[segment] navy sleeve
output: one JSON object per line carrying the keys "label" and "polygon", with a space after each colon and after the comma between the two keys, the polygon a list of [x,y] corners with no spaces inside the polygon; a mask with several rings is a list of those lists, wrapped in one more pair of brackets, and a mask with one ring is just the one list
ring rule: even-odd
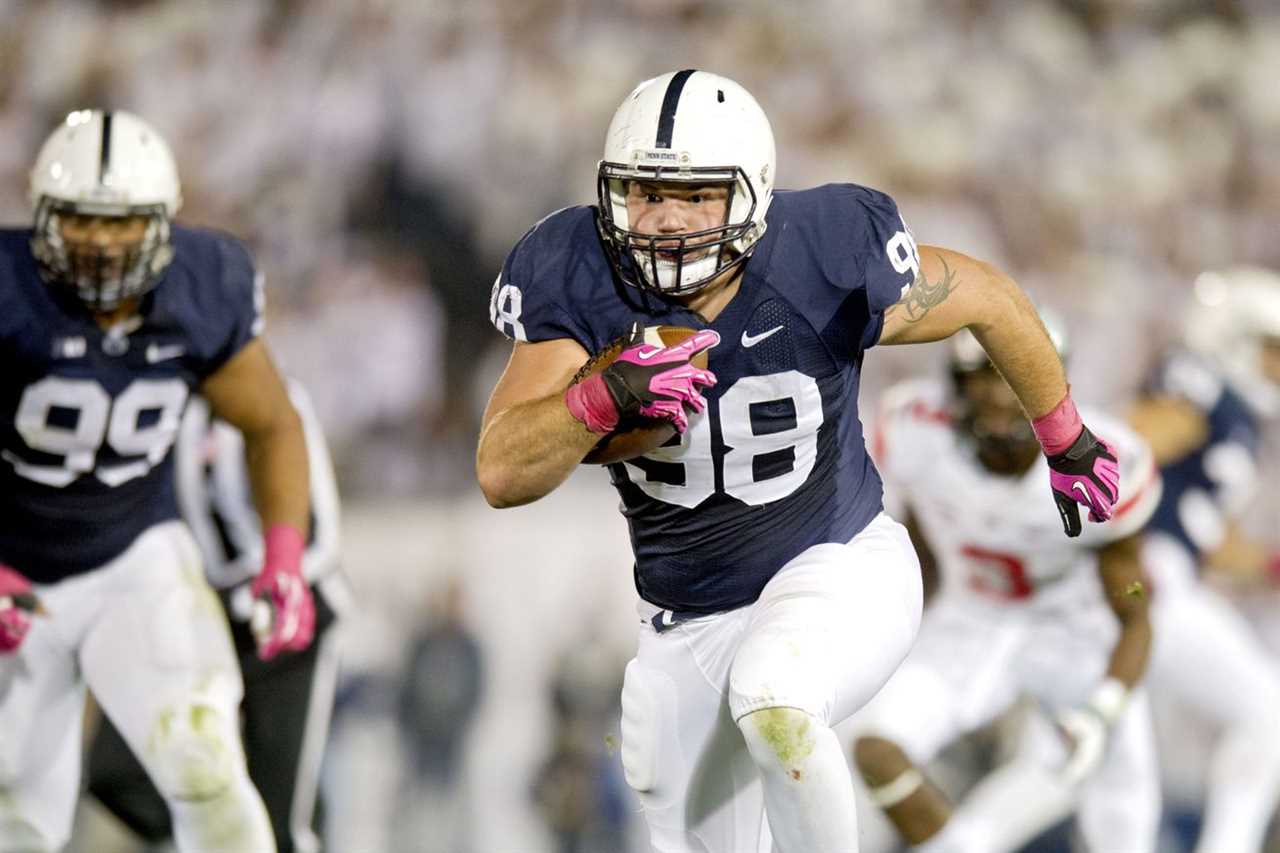
{"label": "navy sleeve", "polygon": [[882,192],[855,184],[832,184],[795,194],[792,217],[802,209],[805,235],[811,256],[820,258],[824,276],[838,288],[847,291],[865,291],[871,313],[878,313],[897,302],[918,273],[919,261],[915,243],[893,200]]}
{"label": "navy sleeve", "polygon": [[264,299],[261,276],[256,270],[247,248],[238,240],[226,234],[216,234],[213,241],[212,262],[208,267],[208,280],[196,290],[202,322],[201,334],[207,335],[207,346],[201,347],[204,357],[198,368],[202,377],[210,376],[261,333],[263,326],[262,310]]}
{"label": "navy sleeve", "polygon": [[561,222],[573,209],[548,216],[525,234],[508,256],[491,292],[489,308],[490,319],[494,326],[513,341],[534,342],[568,338],[576,341],[591,352],[594,346],[592,333],[576,313],[565,309],[574,266],[572,260],[574,249],[571,231],[567,233]]}
{"label": "navy sleeve", "polygon": [[902,298],[918,276],[920,268],[918,249],[913,236],[899,212],[895,203],[889,196],[874,190],[863,188],[861,206],[865,212],[866,231],[860,259],[871,319],[867,326],[861,343],[864,349],[876,345],[883,330],[884,312]]}

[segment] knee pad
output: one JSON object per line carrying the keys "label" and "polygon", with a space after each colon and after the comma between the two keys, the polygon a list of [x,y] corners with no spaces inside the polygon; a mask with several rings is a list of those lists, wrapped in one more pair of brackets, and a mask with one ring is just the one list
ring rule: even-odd
{"label": "knee pad", "polygon": [[157,719],[148,742],[147,766],[160,793],[168,800],[195,801],[212,799],[228,789],[234,777],[239,755],[233,728],[220,710],[209,705],[192,704],[164,709]]}

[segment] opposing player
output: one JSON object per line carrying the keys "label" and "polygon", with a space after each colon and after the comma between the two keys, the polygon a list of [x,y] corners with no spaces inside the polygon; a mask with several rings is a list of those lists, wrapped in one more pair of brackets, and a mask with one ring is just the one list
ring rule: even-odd
{"label": "opposing player", "polygon": [[[861,362],[872,345],[936,340],[969,326],[1013,385],[1051,459],[1050,479],[1069,535],[1080,533],[1078,499],[1096,521],[1109,517],[1117,494],[1115,455],[1083,426],[1070,399],[1061,364],[1032,306],[1009,277],[956,251],[917,246],[889,196],[854,184],[777,193],[773,133],[757,102],[737,83],[713,74],[685,69],[646,81],[627,96],[613,118],[598,175],[599,206],[569,208],[543,219],[515,246],[493,288],[490,312],[495,325],[515,341],[510,360],[489,401],[477,455],[478,482],[490,503],[503,508],[537,500],[555,489],[605,435],[647,417],[671,421],[679,442],[609,468],[631,530],[642,621],[637,657],[627,667],[623,697],[623,765],[640,798],[655,851],[745,851],[775,849],[789,853],[858,849],[852,782],[832,726],[869,700],[904,657],[917,630],[921,604],[919,569],[904,528],[882,513],[880,481],[864,447],[856,404]],[[570,385],[583,362],[637,325],[670,324],[698,330],[680,345],[662,348],[632,340],[606,369]],[[689,362],[698,352],[710,352],[708,369]]]}
{"label": "opposing player", "polygon": [[1280,794],[1280,678],[1256,634],[1224,596],[1199,580],[1198,573],[1206,564],[1221,563],[1240,571],[1251,558],[1260,562],[1268,551],[1250,546],[1237,521],[1255,495],[1258,482],[1257,460],[1262,422],[1280,412],[1280,276],[1254,267],[1205,273],[1196,281],[1193,305],[1186,318],[1186,348],[1171,353],[1160,366],[1133,411],[1131,420],[1153,447],[1165,481],[1165,493],[1154,518],[1145,560],[1154,585],[1153,616],[1156,632],[1150,679],[1153,702],[1178,702],[1214,724],[1218,732],[1206,782],[1206,803],[1197,853],[1257,853]]}
{"label": "opposing player", "polygon": [[[303,386],[290,380],[287,385],[292,403],[302,419],[307,446],[310,477],[310,533],[302,564],[316,607],[314,644],[300,653],[262,661],[256,655],[251,584],[262,558],[262,529],[253,504],[243,435],[229,424],[212,418],[209,407],[199,396],[192,399],[183,418],[174,452],[178,504],[198,543],[209,583],[217,590],[229,621],[245,684],[241,713],[249,776],[266,804],[279,853],[303,853],[322,849],[316,830],[319,770],[333,704],[339,655],[328,632],[350,595],[339,567],[339,495],[325,439]],[[155,844],[172,836],[172,826],[165,802],[111,720],[104,719],[92,742],[87,763],[87,790],[142,838]]]}
{"label": "opposing player", "polygon": [[1149,448],[1125,425],[1098,416],[1090,421],[1120,453],[1125,488],[1111,520],[1070,541],[1049,535],[1058,522],[1052,508],[1039,496],[1046,463],[1013,394],[972,337],[963,332],[951,338],[951,384],[927,379],[909,381],[886,392],[873,437],[876,462],[927,559],[934,561],[941,578],[940,592],[925,615],[918,641],[904,663],[856,721],[855,760],[875,799],[907,841],[923,850],[1011,852],[1030,838],[1016,836],[1020,826],[1036,831],[1029,798],[1008,804],[998,815],[957,813],[920,770],[949,742],[994,720],[1025,694],[1036,699],[1070,736],[1071,745],[1042,776],[1059,790],[1049,809],[1078,798],[1081,832],[1090,850],[1154,851],[1159,817],[1159,783],[1146,700],[1137,686],[1146,666],[1151,635],[1136,534],[1160,502],[1160,482]]}
{"label": "opposing player", "polygon": [[244,433],[257,505],[265,527],[263,560],[252,591],[269,602],[275,617],[258,650],[264,658],[309,645],[315,611],[300,567],[308,521],[307,452],[300,421],[261,339],[261,290],[246,250],[231,237],[171,223],[182,201],[174,160],[157,131],[130,113],[86,110],[70,114],[43,144],[31,176],[34,229],[0,231],[0,345],[6,367],[0,387],[0,621],[0,851],[58,850],[67,840],[79,787],[81,719],[87,683],[167,801],[180,851],[274,851],[267,815],[245,769],[236,713],[243,688],[222,612],[203,576],[198,548],[180,518],[174,494],[171,451],[188,397],[197,388],[217,415]]}

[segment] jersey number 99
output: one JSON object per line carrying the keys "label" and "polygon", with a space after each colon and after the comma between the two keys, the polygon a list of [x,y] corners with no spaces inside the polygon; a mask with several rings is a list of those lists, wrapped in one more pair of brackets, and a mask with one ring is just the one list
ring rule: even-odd
{"label": "jersey number 99", "polygon": [[[110,488],[145,475],[165,458],[175,439],[189,391],[182,379],[136,379],[113,400],[96,380],[49,376],[25,388],[14,419],[17,431],[31,450],[63,457],[61,465],[33,464],[6,450],[3,455],[19,475],[51,487],[63,488],[90,471]],[[141,457],[116,464],[99,464],[97,456],[105,444],[121,457]]]}

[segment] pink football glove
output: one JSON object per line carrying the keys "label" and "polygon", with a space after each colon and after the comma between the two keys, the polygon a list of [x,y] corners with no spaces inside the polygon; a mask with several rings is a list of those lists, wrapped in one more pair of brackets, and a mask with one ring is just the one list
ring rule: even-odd
{"label": "pink football glove", "polygon": [[688,427],[687,406],[697,412],[703,411],[707,405],[700,389],[716,385],[716,377],[709,371],[692,365],[690,361],[696,354],[719,343],[719,334],[711,330],[701,330],[675,346],[663,348],[643,342],[643,329],[638,323],[633,327],[630,343],[607,368],[570,387],[564,396],[571,414],[593,432],[600,434],[612,432],[621,421],[638,417],[666,419],[672,422],[680,434]]}
{"label": "pink football glove", "polygon": [[251,586],[251,592],[257,601],[251,625],[257,641],[259,658],[268,661],[282,650],[301,651],[307,648],[313,639],[315,620],[315,610],[311,592],[302,571],[302,556],[305,549],[304,537],[296,528],[286,524],[277,524],[269,528],[264,538],[265,551],[263,567]]}
{"label": "pink football glove", "polygon": [[30,582],[25,576],[13,569],[0,564],[0,654],[14,653],[21,645],[31,627],[31,614],[37,610],[39,606]]}
{"label": "pink football glove", "polygon": [[1108,521],[1119,496],[1119,466],[1115,448],[1095,437],[1083,424],[1069,393],[1052,411],[1032,422],[1033,429],[1045,451],[1050,471],[1050,482],[1055,502],[1062,518],[1066,535],[1070,537],[1078,536],[1082,529],[1079,513],[1080,504],[1089,507],[1089,520],[1096,522]]}

